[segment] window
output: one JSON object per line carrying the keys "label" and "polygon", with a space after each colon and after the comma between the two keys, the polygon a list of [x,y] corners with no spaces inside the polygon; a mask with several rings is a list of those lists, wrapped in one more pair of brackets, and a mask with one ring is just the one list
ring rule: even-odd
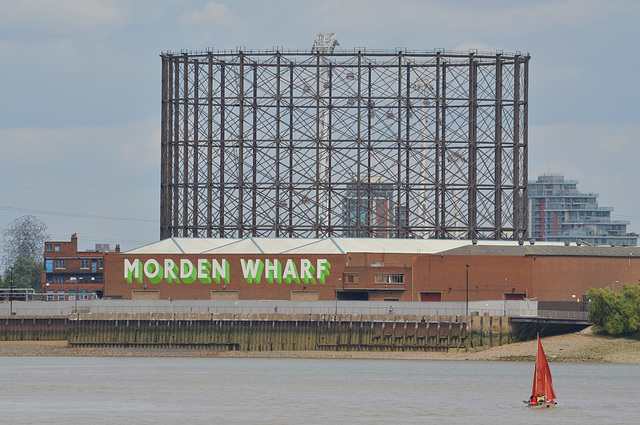
{"label": "window", "polygon": [[55,276],[55,279],[56,283],[64,283],[64,276]]}
{"label": "window", "polygon": [[375,277],[375,283],[384,284],[404,284],[404,274],[398,273],[378,273]]}
{"label": "window", "polygon": [[105,260],[101,259],[99,261],[99,268],[102,269],[104,268],[104,261]]}
{"label": "window", "polygon": [[81,262],[81,268],[87,268],[87,270],[90,266],[90,260],[86,259],[82,259]]}
{"label": "window", "polygon": [[46,251],[50,251],[48,252],[52,251],[52,244],[46,244],[45,247]]}
{"label": "window", "polygon": [[345,273],[344,277],[345,281],[345,283],[349,284],[353,284],[358,283],[358,273]]}
{"label": "window", "polygon": [[54,249],[56,252],[60,252],[61,250],[61,245],[59,244],[55,244]]}
{"label": "window", "polygon": [[62,269],[66,268],[65,267],[65,260],[56,260],[55,263],[55,268]]}

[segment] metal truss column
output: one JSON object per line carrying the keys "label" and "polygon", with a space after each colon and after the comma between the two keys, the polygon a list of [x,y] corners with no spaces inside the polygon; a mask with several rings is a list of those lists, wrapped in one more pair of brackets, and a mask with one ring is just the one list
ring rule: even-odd
{"label": "metal truss column", "polygon": [[207,117],[207,172],[206,189],[207,195],[206,212],[207,222],[206,227],[207,231],[206,234],[208,238],[212,238],[214,234],[213,230],[214,228],[213,213],[213,183],[214,179],[213,174],[213,160],[214,156],[213,135],[213,86],[214,79],[213,76],[214,71],[213,60],[213,55],[210,51],[207,56],[207,66],[208,70],[207,87],[207,104],[208,108]]}
{"label": "metal truss column", "polygon": [[494,231],[493,239],[501,239],[503,235],[502,208],[503,182],[503,134],[502,115],[503,111],[502,74],[502,58],[500,52],[496,56],[495,96],[495,145],[494,192]]}
{"label": "metal truss column", "polygon": [[170,237],[171,199],[171,162],[173,157],[171,153],[171,142],[172,134],[171,130],[172,116],[172,103],[171,96],[173,79],[171,78],[172,66],[172,61],[166,56],[162,54],[162,79],[161,144],[161,206],[160,219],[161,223],[160,234],[160,238],[163,239]]}
{"label": "metal truss column", "polygon": [[514,59],[514,91],[513,95],[514,103],[514,126],[513,135],[514,139],[513,166],[513,173],[512,177],[513,183],[513,201],[512,208],[513,214],[512,216],[514,232],[514,238],[522,239],[521,206],[521,195],[522,183],[520,179],[520,109],[521,105],[520,94],[520,83],[519,79],[520,71],[520,56],[516,55]]}
{"label": "metal truss column", "polygon": [[[521,238],[524,239],[528,238],[528,217],[529,213],[528,206],[528,108],[529,104],[528,100],[529,78],[529,58],[528,54],[524,60],[523,87],[523,114],[522,119],[523,123],[522,136],[522,168],[520,177],[522,184],[522,233]],[[519,74],[516,78],[519,80]]]}
{"label": "metal truss column", "polygon": [[473,239],[477,238],[477,160],[477,121],[478,117],[477,92],[478,76],[477,63],[472,52],[469,56],[469,104],[468,131],[467,166],[468,191],[467,202],[467,239]]}

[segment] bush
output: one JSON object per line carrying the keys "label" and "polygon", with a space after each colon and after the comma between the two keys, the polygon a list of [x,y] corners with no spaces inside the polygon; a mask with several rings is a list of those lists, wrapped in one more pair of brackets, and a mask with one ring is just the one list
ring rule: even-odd
{"label": "bush", "polygon": [[619,293],[615,293],[606,288],[592,289],[587,292],[587,296],[590,298],[589,311],[589,320],[597,330],[602,330],[612,335],[626,334],[636,332],[640,329],[640,288],[636,285],[624,285]]}

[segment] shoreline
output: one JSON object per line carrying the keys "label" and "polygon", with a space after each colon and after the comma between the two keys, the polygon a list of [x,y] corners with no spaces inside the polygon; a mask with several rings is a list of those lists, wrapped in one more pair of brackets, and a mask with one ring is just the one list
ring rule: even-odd
{"label": "shoreline", "polygon": [[[231,358],[291,358],[334,359],[367,359],[481,361],[520,361],[531,362],[535,360],[536,348],[536,340],[505,345],[474,352],[435,352],[407,351],[403,352],[385,351],[281,351],[256,352],[221,351],[202,349],[134,348],[122,348],[118,347],[102,348],[68,347],[67,340],[62,341],[0,341],[0,356],[16,356],[119,357],[208,357]],[[590,327],[580,332],[541,338],[549,362],[607,363],[616,364],[640,364],[640,341],[617,338],[595,334]]]}

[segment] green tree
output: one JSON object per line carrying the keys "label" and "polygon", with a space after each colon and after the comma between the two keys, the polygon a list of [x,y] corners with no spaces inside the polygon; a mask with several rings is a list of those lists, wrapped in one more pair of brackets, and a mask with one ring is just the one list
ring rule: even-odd
{"label": "green tree", "polygon": [[[32,258],[25,257],[24,255],[20,254],[13,266],[13,288],[32,288],[36,290],[36,292],[40,292],[42,283],[42,277],[43,263]],[[10,270],[7,269],[5,276],[5,282],[8,286],[10,284],[9,279]]]}
{"label": "green tree", "polygon": [[[39,292],[41,291],[41,283],[43,267],[43,263],[31,258],[25,257],[24,255],[20,254],[16,260],[13,267],[13,288],[32,288]],[[10,284],[9,279],[10,269],[5,274],[5,282],[8,286]]]}
{"label": "green tree", "polygon": [[621,313],[625,320],[627,332],[635,332],[640,330],[640,288],[636,285],[624,285],[619,295],[621,298]]}
{"label": "green tree", "polygon": [[614,293],[608,288],[591,289],[586,293],[590,299],[589,310],[589,320],[598,330],[602,330],[612,335],[616,335],[637,332],[640,328],[640,288],[636,285],[624,285],[619,293]]}

